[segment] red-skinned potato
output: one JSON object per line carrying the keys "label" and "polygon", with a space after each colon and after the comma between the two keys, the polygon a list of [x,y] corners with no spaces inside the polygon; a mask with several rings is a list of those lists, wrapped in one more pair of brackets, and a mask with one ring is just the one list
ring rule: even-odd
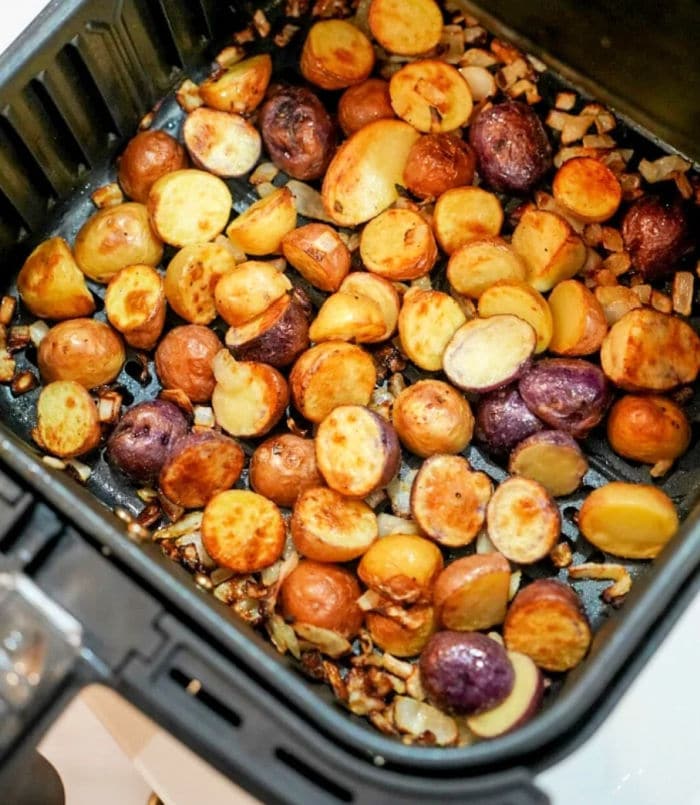
{"label": "red-skinned potato", "polygon": [[395,114],[391,104],[388,83],[382,79],[370,78],[363,82],[350,87],[343,93],[338,104],[338,121],[345,135],[349,136],[366,124],[379,119],[394,118]]}
{"label": "red-skinned potato", "polygon": [[471,146],[455,134],[449,133],[425,134],[411,147],[404,170],[403,178],[406,188],[412,193],[420,198],[437,197],[451,188],[472,184],[476,165],[476,155]]}
{"label": "red-skinned potato", "polygon": [[323,223],[311,223],[291,231],[282,239],[281,248],[285,258],[307,281],[320,290],[332,292],[337,291],[350,269],[351,255],[347,247],[333,228]]}
{"label": "red-skinned potato", "polygon": [[186,151],[177,140],[165,132],[155,129],[140,132],[131,139],[119,160],[118,179],[125,194],[136,202],[145,203],[152,185],[164,174],[187,167],[188,161]]}
{"label": "red-skinned potato", "polygon": [[307,489],[323,485],[323,480],[318,471],[316,463],[314,441],[290,433],[286,433],[266,439],[254,452],[250,462],[249,473],[250,484],[253,489],[271,500],[279,506],[292,507],[299,495]]}
{"label": "red-skinned potato", "polygon": [[193,403],[204,403],[209,401],[214,390],[215,382],[212,365],[215,356],[223,347],[217,335],[207,327],[199,325],[184,325],[170,330],[159,343],[155,355],[155,367],[162,386],[168,389],[181,389]]}

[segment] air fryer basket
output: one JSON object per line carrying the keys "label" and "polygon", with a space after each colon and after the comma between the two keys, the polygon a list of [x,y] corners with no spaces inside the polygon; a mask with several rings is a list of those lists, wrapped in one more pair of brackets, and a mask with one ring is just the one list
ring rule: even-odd
{"label": "air fryer basket", "polygon": [[[42,463],[30,441],[37,391],[14,398],[6,386],[0,388],[0,459],[83,534],[66,527],[42,549],[31,570],[38,582],[86,625],[86,644],[104,663],[89,662],[76,679],[102,678],[119,688],[226,771],[242,775],[272,798],[292,798],[283,776],[272,792],[261,761],[258,772],[237,765],[236,755],[252,760],[268,755],[305,777],[304,764],[329,785],[324,790],[342,801],[349,790],[358,801],[386,788],[397,802],[421,797],[436,800],[491,794],[499,801],[537,801],[538,793],[520,786],[530,770],[553,762],[594,729],[695,591],[700,560],[700,507],[692,509],[700,475],[700,447],[696,430],[693,446],[661,484],[686,520],[679,534],[655,563],[625,562],[635,582],[621,611],[600,602],[600,582],[576,585],[597,633],[588,659],[555,685],[540,716],[513,734],[465,748],[406,747],[337,707],[328,689],[303,679],[294,666],[214,598],[197,589],[186,571],[165,558],[156,545],[134,543],[109,508],[119,504],[135,512],[135,496],[100,459],[86,488]],[[93,208],[89,193],[113,178],[113,159],[142,117],[161,98],[154,125],[176,132],[183,114],[168,91],[186,76],[203,76],[210,59],[251,12],[248,3],[239,12],[214,0],[191,2],[169,0],[65,0],[52,5],[7,55],[0,67],[0,247],[3,259],[0,292],[13,292],[13,278],[32,245],[53,233],[71,240]],[[573,542],[576,560],[591,558],[593,550],[578,537],[572,516],[588,490],[610,479],[648,481],[648,472],[613,456],[603,439],[591,438],[588,451],[591,467],[582,490],[561,501],[565,535]],[[119,378],[128,402],[156,396],[157,380],[141,386],[132,360]],[[143,623],[133,631],[116,610],[126,594],[142,600]],[[84,588],[92,567],[112,605],[96,612]],[[654,154],[653,137],[629,124],[621,141]],[[469,448],[469,461],[499,481],[505,472],[475,448]],[[230,181],[238,212],[255,199],[247,182]],[[551,70],[541,78],[540,89],[549,98],[567,83]],[[190,697],[184,688],[196,677],[210,696]],[[295,65],[286,53],[275,68],[287,77]],[[238,737],[226,746],[211,734],[213,728]],[[693,424],[700,418],[700,401],[694,400],[687,412]],[[30,350],[20,359],[31,369],[36,356]],[[278,746],[285,732],[288,748]]]}

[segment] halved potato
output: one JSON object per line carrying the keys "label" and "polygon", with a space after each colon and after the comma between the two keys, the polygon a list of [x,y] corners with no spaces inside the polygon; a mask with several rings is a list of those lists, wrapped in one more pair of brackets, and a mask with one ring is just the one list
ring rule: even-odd
{"label": "halved potato", "polygon": [[368,19],[370,29],[373,36],[386,51],[399,55],[419,55],[433,49],[440,41],[443,24],[442,13],[435,0],[371,0]]}
{"label": "halved potato", "polygon": [[199,94],[205,105],[213,109],[242,115],[250,113],[260,104],[263,99],[272,75],[272,60],[269,54],[260,54],[236,63],[216,77],[209,78],[199,85]]}
{"label": "halved potato", "polygon": [[454,334],[467,319],[456,300],[443,292],[431,290],[410,289],[404,296],[398,322],[399,334],[403,351],[419,367],[428,371],[437,371],[442,368],[444,351]]}
{"label": "halved potato", "polygon": [[608,327],[603,309],[597,298],[583,283],[570,279],[557,284],[548,298],[548,302],[552,315],[553,328],[549,348],[555,354],[576,356],[592,354],[599,349],[607,332]]}
{"label": "halved potato", "polygon": [[163,330],[166,312],[166,300],[162,278],[153,267],[141,265],[135,265],[124,268],[110,280],[105,296],[105,310],[109,321],[115,329],[121,332],[128,344],[138,349],[150,350],[155,346]]}
{"label": "halved potato", "polygon": [[390,94],[392,106],[397,115],[422,132],[439,133],[452,131],[465,124],[471,115],[473,103],[469,85],[456,68],[442,61],[431,59],[426,59],[409,63],[393,75],[390,81]]}
{"label": "halved potato", "polygon": [[209,241],[222,233],[230,217],[232,206],[232,198],[229,189],[221,179],[208,172],[194,169],[185,169],[166,174],[156,181],[149,192],[147,205],[152,225],[162,240],[171,245],[179,247]]}
{"label": "halved potato", "polygon": [[411,125],[399,120],[381,119],[365,126],[350,137],[338,150],[327,169],[322,188],[322,200],[327,213],[334,221],[343,226],[353,226],[369,220],[393,204],[399,196],[396,187],[402,183],[405,164],[411,147],[418,139],[420,135]]}
{"label": "halved potato", "polygon": [[85,282],[85,276],[78,266],[66,241],[59,237],[54,237],[40,243],[24,262],[17,279],[17,288],[23,303],[32,314],[39,317],[57,320],[74,318],[91,315],[95,309],[94,300]]}
{"label": "halved potato", "polygon": [[485,290],[479,299],[478,310],[479,315],[486,318],[496,315],[508,314],[516,316],[529,324],[535,332],[537,339],[535,353],[543,352],[548,346],[552,336],[553,326],[552,314],[546,300],[539,292],[523,281],[502,280],[495,283]]}
{"label": "halved potato", "polygon": [[564,431],[552,430],[544,430],[527,437],[514,448],[509,459],[508,470],[511,475],[529,478],[538,482],[554,497],[571,494],[579,487],[588,468],[587,459],[573,437]]}
{"label": "halved potato", "polygon": [[552,189],[555,199],[580,220],[590,223],[607,221],[616,213],[622,199],[622,191],[620,183],[613,172],[599,159],[588,157],[576,157],[565,162],[558,170],[553,180]]}
{"label": "halved potato", "polygon": [[442,554],[434,542],[416,535],[395,533],[383,537],[372,545],[364,555],[357,569],[358,576],[368,588],[397,602],[404,604],[427,603],[432,601],[434,584],[444,565]]}
{"label": "halved potato", "polygon": [[236,258],[227,247],[220,243],[194,243],[181,248],[168,264],[164,282],[164,288],[167,300],[170,305],[177,314],[190,323],[205,325],[210,323],[216,318],[215,290],[222,277],[237,267]]}
{"label": "halved potato", "polygon": [[380,309],[384,323],[384,330],[381,335],[376,337],[377,342],[386,340],[392,336],[396,330],[401,303],[397,292],[392,283],[382,277],[366,272],[359,271],[348,274],[340,286],[339,292],[365,296],[375,301]]}
{"label": "halved potato", "polygon": [[198,167],[223,178],[242,176],[253,168],[259,159],[262,149],[262,141],[258,130],[241,115],[216,110],[205,107],[199,107],[187,115],[183,128],[184,141],[193,163]]}
{"label": "halved potato", "polygon": [[541,292],[549,291],[558,283],[574,276],[583,266],[586,260],[587,252],[585,245],[579,236],[575,234],[568,222],[554,213],[536,209],[528,209],[521,218],[513,234],[512,245],[515,250],[525,261],[528,271],[528,282],[537,290]]}
{"label": "halved potato", "polygon": [[278,188],[268,195],[256,202],[231,222],[226,231],[230,240],[247,254],[258,256],[279,253],[281,241],[286,234],[295,228],[297,216],[294,196],[287,187]]}
{"label": "halved potato", "polygon": [[407,209],[390,209],[382,213],[368,223],[363,230],[360,239],[360,255],[365,266],[368,270],[393,281],[403,281],[416,279],[430,272],[437,259],[437,246],[431,228],[425,219],[417,212]]}
{"label": "halved potato", "polygon": [[338,290],[341,283],[350,270],[351,256],[347,247],[333,228],[323,223],[311,223],[293,230],[285,235],[281,243],[282,253],[286,259],[307,281],[320,290],[333,292]]}
{"label": "halved potato", "polygon": [[382,310],[375,300],[363,294],[339,291],[328,297],[323,304],[311,325],[309,334],[312,341],[317,342],[336,340],[345,340],[360,343],[371,343],[382,339],[386,330],[386,324]]}
{"label": "halved potato", "polygon": [[271,263],[262,261],[247,261],[234,266],[219,279],[214,290],[214,296],[216,311],[230,326],[239,326],[251,320],[265,311],[275,302],[291,290],[292,285],[286,275],[275,268]]}
{"label": "halved potato", "polygon": [[522,281],[526,279],[527,269],[523,260],[505,241],[498,237],[488,237],[468,242],[451,253],[447,268],[447,276],[451,285],[457,293],[478,299],[485,290],[495,283],[503,280]]}
{"label": "halved potato", "polygon": [[47,384],[40,392],[37,404],[37,425],[33,432],[33,438],[41,448],[54,455],[63,458],[68,458],[85,454],[96,447],[100,443],[101,433],[96,404],[84,387],[76,382],[68,380],[60,380]]}
{"label": "halved potato", "polygon": [[396,657],[410,657],[418,655],[423,649],[432,635],[437,630],[438,625],[434,607],[418,604],[406,610],[409,614],[405,621],[377,612],[371,611],[366,613],[366,626],[375,645]]}
{"label": "halved potato", "polygon": [[340,341],[329,341],[317,345],[303,353],[296,362],[290,374],[290,381],[292,397],[295,406],[305,418],[318,424],[336,407],[342,405],[368,405],[376,382],[376,367],[370,355],[357,346]]}
{"label": "halved potato", "polygon": [[436,236],[441,247],[448,255],[452,255],[456,250],[470,242],[499,234],[503,223],[503,211],[499,200],[494,194],[477,187],[468,186],[449,189],[440,196],[435,205],[433,219]]}
{"label": "halved potato", "polygon": [[368,78],[374,66],[375,58],[374,50],[368,38],[360,30],[349,21],[333,19],[316,22],[309,30],[301,54],[300,67],[302,74],[309,82],[327,90],[342,89],[361,82]]}

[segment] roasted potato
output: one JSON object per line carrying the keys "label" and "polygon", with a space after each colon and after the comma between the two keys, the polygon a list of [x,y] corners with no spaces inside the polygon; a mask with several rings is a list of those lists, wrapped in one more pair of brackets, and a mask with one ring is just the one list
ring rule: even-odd
{"label": "roasted potato", "polygon": [[393,284],[381,276],[362,271],[349,273],[343,281],[339,289],[341,293],[347,293],[366,297],[376,302],[379,307],[384,323],[384,331],[373,340],[380,342],[389,339],[396,331],[401,302],[398,294]]}
{"label": "roasted potato", "polygon": [[262,148],[261,136],[256,128],[241,115],[200,107],[187,114],[183,128],[183,135],[186,147],[195,166],[218,176],[226,178],[242,176],[250,171],[259,160]]}
{"label": "roasted potato", "polygon": [[247,254],[258,256],[279,253],[283,237],[295,228],[297,219],[296,206],[294,196],[287,187],[278,188],[268,195],[254,203],[232,221],[225,232],[232,242]]}
{"label": "roasted potato", "polygon": [[272,60],[269,54],[260,54],[235,63],[216,77],[211,77],[200,84],[199,93],[204,104],[213,109],[245,116],[256,109],[263,99],[272,75]]}
{"label": "roasted potato", "polygon": [[314,180],[324,175],[333,154],[335,143],[334,126],[328,113],[318,97],[306,87],[280,87],[264,105],[260,112],[260,126],[265,147],[275,165],[292,177],[301,180]]}
{"label": "roasted potato", "polygon": [[361,82],[368,78],[374,65],[375,57],[374,50],[369,40],[360,29],[347,20],[320,20],[313,24],[307,35],[301,54],[300,65],[301,72],[306,80],[326,90],[342,89]]}
{"label": "roasted potato", "polygon": [[396,657],[412,657],[419,654],[438,627],[434,607],[427,605],[418,604],[410,607],[407,617],[400,619],[372,611],[366,613],[366,626],[375,645]]}
{"label": "roasted potato", "polygon": [[88,389],[111,383],[120,373],[126,358],[124,347],[121,338],[108,325],[93,319],[80,318],[64,321],[51,328],[39,345],[38,354],[38,364],[42,379],[46,383],[58,380],[71,380],[79,383]]}
{"label": "roasted potato", "polygon": [[535,332],[537,340],[535,353],[541,353],[548,347],[552,337],[553,325],[552,313],[546,299],[537,291],[525,282],[516,280],[499,280],[486,289],[479,297],[478,310],[479,315],[486,318],[496,315],[508,314],[516,316],[529,324]]}
{"label": "roasted potato", "polygon": [[482,396],[476,408],[476,421],[475,434],[478,441],[486,446],[489,451],[496,455],[506,454],[518,443],[545,427],[544,423],[532,413],[521,397],[516,384]]}
{"label": "roasted potato", "polygon": [[564,431],[556,430],[544,430],[533,434],[525,439],[516,446],[511,454],[508,466],[508,470],[511,475],[519,475],[538,482],[553,496],[569,495],[578,489],[588,468],[588,463],[585,456],[572,436]]}
{"label": "roasted potato", "polygon": [[111,325],[122,334],[129,345],[139,349],[150,350],[155,346],[162,332],[165,323],[166,303],[163,281],[159,273],[152,267],[145,265],[132,265],[123,269],[110,280],[104,298],[107,317]]}
{"label": "roasted potato", "polygon": [[456,300],[443,292],[431,290],[410,289],[404,296],[398,322],[399,335],[403,351],[416,365],[427,371],[438,371],[442,368],[444,351],[454,334],[465,321],[465,316]]}
{"label": "roasted potato", "polygon": [[338,117],[339,123],[345,135],[349,136],[367,124],[379,119],[390,119],[396,117],[391,104],[388,83],[382,79],[370,78],[345,90],[338,104]]}
{"label": "roasted potato", "polygon": [[300,494],[308,488],[323,486],[323,480],[318,470],[315,455],[315,442],[311,439],[305,439],[290,432],[269,438],[257,447],[251,458],[249,470],[250,485],[253,489],[271,500],[279,506],[291,508]]}
{"label": "roasted potato", "polygon": [[336,231],[328,225],[320,223],[311,223],[295,229],[284,236],[281,243],[282,252],[287,261],[313,286],[323,291],[337,291],[350,270],[351,254]]}
{"label": "roasted potato", "polygon": [[239,264],[222,276],[216,283],[214,297],[217,313],[231,326],[240,326],[252,320],[263,313],[292,289],[292,285],[286,275],[279,271],[269,262],[251,260]]}
{"label": "roasted potato", "polygon": [[477,187],[458,187],[446,191],[437,200],[434,210],[434,226],[437,239],[443,250],[450,255],[464,245],[476,240],[499,235],[503,222],[503,211],[499,200],[494,194]]}
{"label": "roasted potato", "polygon": [[478,299],[487,289],[497,282],[505,280],[518,282],[526,279],[527,269],[523,260],[506,241],[498,237],[488,237],[466,243],[453,252],[448,262],[447,276],[451,286],[459,294]]}
{"label": "roasted potato", "polygon": [[188,167],[187,153],[179,142],[164,131],[152,129],[139,132],[128,143],[118,162],[118,180],[125,194],[134,201],[145,204],[152,186],[162,175]]}
{"label": "roasted potato", "polygon": [[601,160],[588,157],[577,157],[568,160],[558,169],[553,181],[552,190],[554,197],[563,207],[580,220],[590,223],[607,221],[615,215],[622,199],[622,188],[614,173]]}
{"label": "roasted potato", "polygon": [[74,246],[74,251],[76,262],[85,275],[98,282],[106,283],[119,271],[129,265],[140,264],[157,266],[163,255],[163,245],[160,238],[151,226],[147,209],[143,204],[131,202],[100,210],[90,217],[78,232]]}
{"label": "roasted potato", "polygon": [[557,354],[578,356],[591,354],[599,350],[608,328],[605,313],[601,304],[596,297],[583,283],[570,279],[557,284],[548,298],[548,302],[552,315],[553,330],[549,346],[550,351]]}
{"label": "roasted potato", "polygon": [[476,155],[471,146],[455,134],[447,133],[425,134],[415,143],[409,152],[403,175],[404,184],[409,191],[420,198],[436,198],[451,188],[472,184],[476,165]]}
{"label": "roasted potato", "polygon": [[155,367],[162,386],[167,389],[181,389],[193,403],[204,403],[210,401],[215,385],[215,380],[212,368],[214,357],[224,347],[216,334],[210,328],[199,325],[185,325],[170,330],[160,342],[155,353]]}
{"label": "roasted potato", "polygon": [[97,447],[101,438],[101,432],[96,405],[85,388],[72,380],[60,380],[46,384],[41,390],[37,403],[37,423],[32,433],[33,438],[42,449],[61,458],[68,458],[82,455]]}
{"label": "roasted potato", "polygon": [[374,343],[385,339],[386,323],[382,309],[377,301],[362,293],[338,291],[327,298],[323,303],[309,330],[310,339],[317,343],[325,341],[345,340],[360,343]]}
{"label": "roasted potato", "polygon": [[360,240],[360,255],[366,268],[373,273],[392,281],[403,281],[416,279],[429,273],[438,258],[437,246],[430,226],[420,214],[412,210],[404,209],[390,209],[381,213],[364,227]]}
{"label": "roasted potato", "polygon": [[442,32],[442,13],[435,0],[373,0],[369,5],[368,22],[372,35],[384,49],[393,54],[412,56],[428,52],[438,45]]}

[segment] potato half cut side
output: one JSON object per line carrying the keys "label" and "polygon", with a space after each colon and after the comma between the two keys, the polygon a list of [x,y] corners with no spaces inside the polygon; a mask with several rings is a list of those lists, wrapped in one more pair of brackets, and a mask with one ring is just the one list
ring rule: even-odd
{"label": "potato half cut side", "polygon": [[381,312],[384,323],[384,331],[374,339],[378,342],[386,340],[392,336],[397,328],[398,318],[400,310],[400,300],[397,292],[392,283],[382,277],[366,272],[359,271],[350,273],[344,280],[339,288],[341,292],[364,296],[376,302]]}
{"label": "potato half cut side", "polygon": [[63,238],[55,237],[44,241],[35,248],[24,263],[17,279],[17,288],[23,303],[34,316],[58,320],[89,316],[95,311],[95,302],[85,282],[85,276],[76,263],[69,245]]}
{"label": "potato half cut side", "polygon": [[437,239],[441,247],[448,255],[452,255],[459,248],[473,241],[499,235],[503,222],[503,210],[500,202],[494,194],[480,188],[468,186],[453,188],[443,193],[437,200],[434,210],[434,227]]}
{"label": "potato half cut side", "polygon": [[420,135],[413,127],[403,121],[382,119],[362,127],[339,148],[327,169],[322,188],[322,200],[327,213],[334,221],[342,226],[354,226],[370,220],[394,203],[398,197],[396,186],[402,183],[404,169],[409,151]]}
{"label": "potato half cut side", "polygon": [[215,290],[222,276],[236,268],[236,261],[232,252],[221,243],[196,243],[185,246],[177,252],[168,265],[164,281],[164,289],[168,303],[178,315],[190,323],[204,325],[211,323],[216,317]]}
{"label": "potato half cut side", "polygon": [[616,213],[622,199],[621,185],[613,172],[598,159],[587,157],[576,157],[565,162],[559,169],[554,178],[552,188],[555,199],[580,220],[590,223],[607,221]]}
{"label": "potato half cut side", "polygon": [[590,493],[584,502],[579,513],[579,527],[584,536],[599,549],[616,556],[631,559],[648,559],[656,557],[678,529],[679,521],[673,502],[663,491],[651,485],[611,482]]}
{"label": "potato half cut side", "polygon": [[520,281],[502,280],[488,287],[479,298],[478,311],[480,316],[487,318],[496,315],[507,314],[516,316],[531,325],[537,337],[535,353],[540,353],[547,349],[552,336],[553,324],[551,311],[544,297],[527,283]]}
{"label": "potato half cut side", "polygon": [[237,362],[228,350],[221,350],[213,360],[213,370],[217,382],[212,395],[212,406],[216,421],[227,433],[237,437],[255,437],[264,435],[280,420],[289,401],[289,391],[286,381],[279,371],[266,364],[253,362]]}
{"label": "potato half cut side", "polygon": [[63,458],[68,458],[85,454],[96,447],[100,443],[101,432],[96,405],[86,389],[75,381],[55,381],[44,386],[40,393],[37,404],[37,425],[33,432],[33,438],[41,448],[54,455]]}
{"label": "potato half cut side", "polygon": [[447,275],[449,282],[457,293],[478,299],[485,290],[497,282],[502,280],[521,281],[526,280],[527,270],[522,258],[501,238],[494,237],[476,240],[465,244],[452,253],[448,262]]}
{"label": "potato half cut side", "polygon": [[604,310],[596,297],[583,283],[570,279],[559,283],[552,291],[548,299],[548,303],[552,313],[553,329],[549,347],[550,351],[562,355],[580,356],[595,353],[600,347],[608,329]]}
{"label": "potato half cut side", "polygon": [[295,228],[297,216],[294,196],[288,188],[284,187],[278,189],[256,202],[231,222],[226,231],[230,240],[247,254],[258,256],[279,253],[281,241],[286,234]]}
{"label": "potato half cut side", "polygon": [[466,123],[471,115],[473,103],[468,83],[455,67],[438,60],[427,59],[409,63],[393,75],[390,81],[390,95],[392,107],[398,116],[412,125],[419,131],[427,133],[440,133],[453,131]]}
{"label": "potato half cut side", "polygon": [[294,405],[307,420],[318,424],[336,407],[342,405],[368,405],[376,382],[376,367],[370,355],[358,346],[339,341],[328,341],[312,347],[299,357],[290,374],[291,393]]}
{"label": "potato half cut side", "polygon": [[397,473],[400,462],[400,446],[393,426],[366,407],[355,405],[346,405],[335,408],[319,425],[316,437],[316,455],[318,467],[329,486],[344,495],[363,498],[387,484]]}
{"label": "potato half cut side", "polygon": [[240,326],[252,320],[267,310],[271,305],[290,291],[293,285],[285,274],[279,271],[269,262],[251,260],[235,265],[217,281],[214,292],[214,299],[217,313],[231,326]]}
{"label": "potato half cut side", "polygon": [[530,324],[513,315],[498,315],[483,319],[475,319],[464,324],[455,332],[445,349],[443,357],[443,368],[450,381],[459,388],[465,391],[485,392],[499,388],[518,378],[528,366],[536,345],[536,334]]}
{"label": "potato half cut side", "polygon": [[260,104],[263,99],[272,74],[272,60],[270,54],[260,54],[234,64],[217,77],[205,80],[199,87],[199,94],[206,106],[225,112],[230,112],[242,115],[250,113]]}
{"label": "potato half cut side", "polygon": [[347,247],[333,228],[323,223],[311,223],[293,230],[284,237],[281,244],[282,253],[287,260],[307,281],[320,290],[332,292],[338,290],[341,283],[350,270],[351,256]]}
{"label": "potato half cut side", "polygon": [[561,529],[561,519],[559,510],[547,491],[540,483],[523,477],[511,477],[502,482],[497,488],[489,502],[487,514],[487,524],[488,536],[499,551],[509,560],[521,564],[530,564],[546,557],[558,540]]}
{"label": "potato half cut side", "polygon": [[164,495],[174,503],[185,508],[196,508],[204,506],[214,495],[231,488],[239,478],[243,468],[245,456],[239,444],[233,440],[215,431],[189,434],[174,445],[169,457],[164,464],[159,477],[159,486]]}
{"label": "potato half cut side", "polygon": [[203,107],[199,107],[187,115],[183,128],[184,141],[193,162],[196,166],[213,174],[225,178],[242,176],[252,169],[260,157],[262,149],[262,141],[258,130],[240,115]]}
{"label": "potato half cut side", "polygon": [[377,538],[378,532],[376,517],[372,509],[362,501],[346,497],[332,489],[318,487],[306,490],[299,496],[294,506],[291,522],[291,532],[295,546],[301,555],[320,562],[346,562],[361,556]]}
{"label": "potato half cut side", "polygon": [[458,631],[478,631],[502,624],[505,618],[510,585],[511,569],[507,560],[499,553],[489,554],[476,554],[458,559],[450,563],[442,572],[436,581],[434,593],[434,603],[440,624],[443,628]]}
{"label": "potato half cut side", "polygon": [[154,268],[144,265],[133,265],[122,270],[110,280],[104,299],[106,313],[109,321],[115,329],[121,332],[129,345],[139,349],[151,350],[156,344],[165,325],[166,303],[163,281],[160,275]]}
{"label": "potato half cut side", "polygon": [[152,225],[162,240],[171,245],[180,247],[190,244],[207,242],[223,232],[231,214],[232,198],[229,189],[221,179],[208,172],[194,169],[186,169],[172,172],[163,176],[156,181],[150,190],[147,205]]}
{"label": "potato half cut side", "polygon": [[460,456],[446,455],[437,455],[425,460],[413,482],[410,498],[411,513],[423,532],[438,543],[448,547],[460,547],[472,542],[484,523],[487,505],[493,490],[490,479],[484,473],[473,471],[467,461]]}
{"label": "potato half cut side", "polygon": [[418,604],[410,608],[410,620],[405,624],[392,617],[373,611],[366,613],[366,626],[375,645],[396,657],[412,657],[418,655],[423,649],[438,626],[434,608],[430,606]]}
{"label": "potato half cut side", "polygon": [[561,582],[549,579],[541,579],[533,582],[518,593],[509,608],[504,625],[503,634],[506,647],[509,651],[522,653],[530,657],[542,669],[556,672],[569,670],[579,664],[586,654],[592,638],[590,626],[580,599],[572,589]]}
{"label": "potato half cut side", "polygon": [[524,477],[538,482],[554,497],[571,494],[579,487],[588,467],[587,460],[574,438],[564,431],[546,430],[534,434],[518,444],[511,453],[508,470],[511,475]]}
{"label": "potato half cut side", "polygon": [[245,490],[228,490],[218,494],[209,501],[203,513],[201,529],[204,548],[216,563],[237,573],[252,573],[269,566],[281,557],[285,538],[285,527],[283,517],[275,504],[258,494]]}
{"label": "potato half cut side", "polygon": [[344,340],[359,343],[374,343],[382,340],[386,331],[386,323],[383,312],[378,302],[363,293],[338,291],[325,300],[311,325],[309,333],[311,340],[317,343],[332,340]]}
{"label": "potato half cut side", "polygon": [[416,279],[430,272],[437,260],[437,246],[430,226],[420,214],[412,210],[404,209],[390,209],[382,213],[367,224],[362,232],[360,242],[360,255],[365,266],[368,270],[393,281],[404,281]]}
{"label": "potato half cut side", "polygon": [[314,24],[309,31],[302,50],[300,65],[301,72],[308,81],[326,90],[335,90],[342,89],[361,82],[368,78],[374,66],[375,56],[371,43],[358,27],[345,20],[322,20]]}
{"label": "potato half cut side", "polygon": [[385,50],[393,54],[410,56],[425,53],[433,49],[440,41],[443,24],[442,14],[435,0],[372,0],[369,9],[369,26],[373,36]]}
{"label": "potato half cut side", "polygon": [[482,738],[493,738],[510,732],[526,723],[538,712],[544,693],[544,682],[543,677],[536,664],[526,655],[519,652],[509,651],[508,656],[514,670],[514,684],[510,694],[495,708],[467,718],[467,725],[472,732]]}
{"label": "potato half cut side", "polygon": [[404,296],[398,322],[399,335],[403,352],[419,367],[427,371],[437,371],[442,368],[445,349],[457,330],[465,323],[466,318],[456,300],[443,292],[431,290],[410,289]]}

